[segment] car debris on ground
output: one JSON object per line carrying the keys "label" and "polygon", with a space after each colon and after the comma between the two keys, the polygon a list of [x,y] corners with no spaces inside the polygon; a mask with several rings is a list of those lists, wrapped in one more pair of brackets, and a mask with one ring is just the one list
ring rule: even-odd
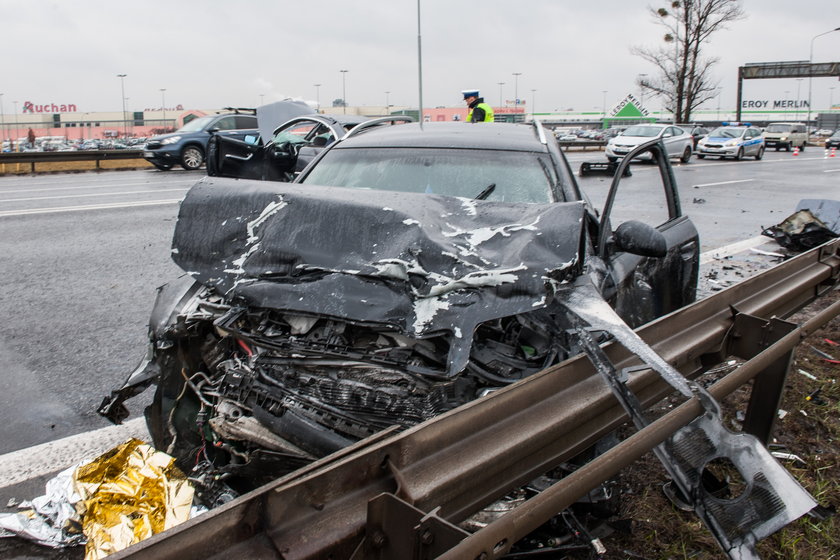
{"label": "car debris on ground", "polygon": [[185,521],[199,511],[193,509],[193,487],[171,457],[134,438],[89,461],[65,469],[48,481],[44,495],[18,504],[21,512],[0,514],[0,536],[18,536],[42,545],[57,548],[86,545],[85,560],[98,560]]}

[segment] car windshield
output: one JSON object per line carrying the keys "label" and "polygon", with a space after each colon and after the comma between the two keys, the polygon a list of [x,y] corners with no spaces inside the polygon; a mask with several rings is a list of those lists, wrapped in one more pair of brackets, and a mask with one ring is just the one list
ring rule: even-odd
{"label": "car windshield", "polygon": [[353,149],[337,149],[327,153],[301,182],[325,186],[440,194],[473,199],[480,196],[485,200],[509,202],[543,203],[552,201],[552,186],[558,182],[547,155],[525,152],[484,150],[425,148],[357,148]]}
{"label": "car windshield", "polygon": [[631,126],[624,131],[621,135],[624,136],[647,137],[652,138],[658,136],[663,129],[659,127],[641,126]]}
{"label": "car windshield", "polygon": [[195,132],[203,130],[210,122],[214,117],[212,116],[207,116],[194,119],[182,126],[177,132]]}
{"label": "car windshield", "polygon": [[772,124],[767,127],[766,132],[775,133],[785,133],[791,131],[791,125],[783,124]]}
{"label": "car windshield", "polygon": [[709,137],[722,138],[738,138],[742,136],[745,130],[745,129],[736,128],[732,127],[718,127],[712,131],[709,135]]}

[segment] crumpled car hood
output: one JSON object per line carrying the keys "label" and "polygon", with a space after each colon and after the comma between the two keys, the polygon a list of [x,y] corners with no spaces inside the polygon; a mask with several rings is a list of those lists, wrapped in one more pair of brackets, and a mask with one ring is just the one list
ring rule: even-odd
{"label": "crumpled car hood", "polygon": [[579,273],[582,261],[584,207],[582,202],[531,204],[478,201],[428,194],[389,192],[207,177],[193,187],[182,202],[173,242],[173,260],[193,278],[225,295],[231,304],[337,318],[352,322],[390,326],[412,337],[423,337],[448,331],[452,335],[448,374],[455,375],[467,362],[474,328],[481,322],[544,307],[553,293],[548,278],[561,280]]}

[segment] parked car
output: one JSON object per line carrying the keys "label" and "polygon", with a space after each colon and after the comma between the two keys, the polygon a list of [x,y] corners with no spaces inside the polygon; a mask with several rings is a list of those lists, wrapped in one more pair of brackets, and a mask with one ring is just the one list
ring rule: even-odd
{"label": "parked car", "polygon": [[769,148],[774,147],[778,151],[783,148],[787,151],[791,151],[792,147],[797,147],[804,151],[807,141],[807,137],[806,126],[802,123],[796,123],[779,122],[775,123],[769,123],[763,134],[765,146]]}
{"label": "parked car", "polygon": [[696,152],[697,145],[700,139],[704,138],[708,135],[709,129],[705,127],[697,125],[685,124],[678,124],[676,125],[688,131],[693,139],[693,147]]}
{"label": "parked car", "polygon": [[255,110],[250,110],[250,114],[235,112],[204,116],[192,120],[175,132],[153,137],[144,145],[143,157],[158,169],[164,171],[170,170],[174,165],[181,165],[184,169],[191,170],[199,169],[204,162],[208,142],[213,132],[223,130],[238,130],[244,136],[245,130],[256,131],[258,125]]}
{"label": "parked car", "polygon": [[761,160],[765,151],[765,140],[760,129],[752,126],[722,126],[715,129],[698,143],[697,158],[702,159],[708,156],[714,156],[722,159],[728,157],[741,161],[745,156],[753,156],[757,160]]}
{"label": "parked car", "polygon": [[[627,155],[632,149],[641,144],[654,139],[662,140],[666,148],[668,156],[672,158],[679,158],[684,163],[689,163],[693,148],[693,140],[691,134],[683,128],[669,124],[641,124],[630,126],[619,134],[608,141],[605,151],[608,161],[614,161]],[[637,159],[650,159],[650,152],[643,152],[637,156]]]}
{"label": "parked car", "polygon": [[840,148],[840,129],[839,129],[826,139],[825,144],[826,149],[836,148]]}
{"label": "parked car", "polygon": [[[148,354],[141,365],[103,404],[99,412],[118,422],[128,415],[123,402],[153,383],[158,387],[146,417],[155,446],[172,453],[194,482],[200,499],[214,505],[390,426],[405,428],[517,381],[579,352],[580,347],[562,301],[576,285],[601,295],[631,327],[638,326],[691,302],[695,296],[700,245],[694,224],[681,213],[672,170],[657,141],[642,145],[659,167],[659,176],[630,190],[616,180],[600,217],[582,193],[556,140],[538,124],[499,123],[486,127],[457,123],[412,123],[393,126],[360,125],[324,149],[293,183],[205,177],[189,191],[181,205],[173,239],[172,258],[187,274],[160,289],[150,321]],[[631,201],[631,218],[622,218],[617,209],[624,193]],[[666,217],[640,221],[661,210]]]}

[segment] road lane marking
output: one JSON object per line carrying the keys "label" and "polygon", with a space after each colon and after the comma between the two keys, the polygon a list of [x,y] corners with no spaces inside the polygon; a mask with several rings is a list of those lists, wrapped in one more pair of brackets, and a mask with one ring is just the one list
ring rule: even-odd
{"label": "road lane marking", "polygon": [[[31,188],[8,190],[4,190],[0,185],[0,194],[31,193],[45,191],[58,191],[94,189],[98,189],[129,186],[140,185],[153,185],[159,183],[152,183],[149,181],[134,182],[110,183],[98,185],[74,186],[58,187]],[[182,183],[190,185],[194,184],[196,180],[183,180],[179,181],[171,181],[164,184],[168,185]]]}
{"label": "road lane marking", "polygon": [[822,172],[827,173],[840,172],[840,169],[837,169],[833,170],[825,170]]}
{"label": "road lane marking", "polygon": [[732,184],[750,182],[756,180],[751,178],[751,179],[736,180],[720,182],[704,184],[693,185],[693,188],[713,186]]}
{"label": "road lane marking", "polygon": [[761,235],[749,239],[738,242],[722,247],[705,252],[700,254],[700,265],[706,264],[716,259],[725,258],[772,241],[769,237]]}
{"label": "road lane marking", "polygon": [[85,460],[90,460],[133,437],[146,441],[150,441],[144,418],[140,417],[128,421],[121,425],[109,426],[12,452],[0,456],[0,488],[5,488],[41,476],[57,472]]}
{"label": "road lane marking", "polygon": [[95,193],[71,195],[46,196],[40,197],[35,197],[12,199],[0,199],[1,203],[43,200],[92,197],[113,196],[154,193],[175,192],[185,192],[190,189],[184,188],[174,188],[172,189],[159,189],[135,191],[128,191],[105,193]]}
{"label": "road lane marking", "polygon": [[164,200],[142,201],[130,203],[117,203],[93,205],[72,206],[66,207],[44,208],[10,211],[0,211],[0,218],[4,217],[30,215],[67,212],[84,211],[104,209],[111,209],[172,204],[180,203],[181,199],[172,199],[170,200]]}

